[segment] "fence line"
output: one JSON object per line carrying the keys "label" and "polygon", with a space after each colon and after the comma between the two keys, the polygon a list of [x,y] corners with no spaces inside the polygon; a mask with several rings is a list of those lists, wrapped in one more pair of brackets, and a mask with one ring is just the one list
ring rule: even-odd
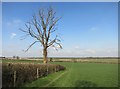
{"label": "fence line", "polygon": [[[17,63],[4,63],[3,66],[5,66],[6,69],[4,69],[3,74],[3,79],[4,77],[3,81],[4,80],[2,85],[4,86],[2,87],[9,87],[7,86],[12,87],[17,87],[23,85],[23,84],[33,80],[37,79],[41,77],[44,77],[52,73],[55,73],[56,69],[58,65],[52,64],[49,66],[50,65],[45,66],[47,65],[40,65],[40,66],[38,65],[34,67],[31,67],[34,65],[32,64],[31,63],[32,66],[25,66],[24,68],[24,64],[19,64],[22,66],[17,65]],[[61,68],[59,68],[58,67],[58,71],[63,70],[65,70],[65,67],[61,66]],[[30,77],[26,77],[27,75],[31,76]],[[10,80],[5,80],[8,78]],[[31,74],[29,75],[29,71]],[[9,66],[10,64],[10,68]]]}

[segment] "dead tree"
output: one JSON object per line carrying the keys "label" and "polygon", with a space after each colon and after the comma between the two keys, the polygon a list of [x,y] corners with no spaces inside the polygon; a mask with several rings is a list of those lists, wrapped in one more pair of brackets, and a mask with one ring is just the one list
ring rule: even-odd
{"label": "dead tree", "polygon": [[26,28],[27,29],[19,29],[26,34],[24,36],[26,39],[26,36],[30,36],[36,39],[25,51],[28,51],[35,43],[40,42],[43,48],[43,62],[46,63],[48,62],[47,55],[48,51],[47,50],[50,46],[54,47],[57,51],[58,48],[57,48],[59,45],[59,48],[63,48],[62,47],[60,43],[61,42],[59,38],[58,40],[58,35],[55,35],[57,36],[53,39],[51,39],[51,35],[53,35],[53,33],[57,30],[56,27],[57,22],[61,19],[57,17],[56,16],[56,12],[54,12],[52,8],[50,8],[46,10],[46,14],[44,10],[45,9],[40,9],[38,14],[34,15],[33,14],[32,20],[31,20],[25,24]]}

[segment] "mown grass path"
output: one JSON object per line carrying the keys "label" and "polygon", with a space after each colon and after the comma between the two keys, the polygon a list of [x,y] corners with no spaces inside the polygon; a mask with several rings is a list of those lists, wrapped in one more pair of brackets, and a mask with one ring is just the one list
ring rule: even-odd
{"label": "mown grass path", "polygon": [[94,63],[82,63],[66,62],[54,62],[52,63],[59,64],[60,64],[66,67],[67,69],[64,71],[57,72],[53,74],[51,74],[43,78],[39,78],[38,80],[34,81],[31,83],[24,85],[27,87],[114,87],[118,86],[118,64],[110,64]]}
{"label": "mown grass path", "polygon": [[64,72],[56,78],[46,85],[43,87],[47,87],[53,83],[62,76],[68,72],[66,71]]}

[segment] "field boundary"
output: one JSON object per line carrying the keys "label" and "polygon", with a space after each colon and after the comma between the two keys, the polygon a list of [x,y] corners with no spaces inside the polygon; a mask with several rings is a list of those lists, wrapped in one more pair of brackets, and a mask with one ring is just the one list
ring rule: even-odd
{"label": "field boundary", "polygon": [[54,82],[66,73],[69,71],[66,71],[64,72],[52,81],[43,87],[46,87],[53,83]]}
{"label": "field boundary", "polygon": [[[39,78],[41,78],[53,73],[63,70],[65,70],[65,67],[62,66],[57,64],[47,64],[49,65],[42,64],[26,63],[2,63],[2,68],[3,66],[2,73],[3,78],[2,85],[4,87],[18,87],[24,85],[26,83],[31,82],[38,79]],[[27,76],[29,75],[29,77],[25,77]],[[30,72],[30,76],[29,74]]]}

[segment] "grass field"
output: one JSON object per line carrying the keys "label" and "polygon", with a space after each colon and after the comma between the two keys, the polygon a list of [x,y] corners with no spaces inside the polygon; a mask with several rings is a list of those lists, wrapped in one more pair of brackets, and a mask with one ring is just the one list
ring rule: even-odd
{"label": "grass field", "polygon": [[118,64],[110,64],[94,63],[85,63],[75,62],[77,63],[71,62],[53,62],[53,63],[62,65],[66,67],[67,69],[65,71],[57,72],[53,74],[48,75],[47,77],[41,78],[28,84],[25,84],[25,87],[117,87],[118,85]]}

